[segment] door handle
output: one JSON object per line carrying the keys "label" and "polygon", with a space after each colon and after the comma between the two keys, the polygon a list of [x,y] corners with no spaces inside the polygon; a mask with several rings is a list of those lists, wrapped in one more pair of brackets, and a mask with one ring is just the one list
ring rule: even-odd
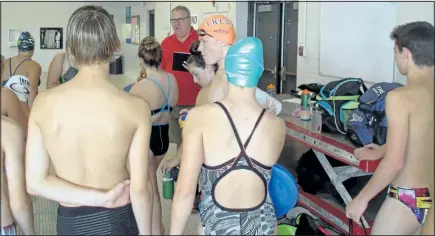
{"label": "door handle", "polygon": [[286,67],[284,66],[282,66],[280,72],[280,77],[282,81],[286,81],[287,80],[286,75]]}
{"label": "door handle", "polygon": [[273,70],[270,71],[272,75],[274,75],[276,79],[277,71],[277,66],[275,65]]}

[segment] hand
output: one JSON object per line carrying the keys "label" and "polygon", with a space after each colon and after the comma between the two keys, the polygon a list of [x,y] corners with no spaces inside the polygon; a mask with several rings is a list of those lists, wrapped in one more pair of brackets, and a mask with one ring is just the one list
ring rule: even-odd
{"label": "hand", "polygon": [[191,71],[189,70],[187,61],[184,61],[182,65],[189,73]]}
{"label": "hand", "polygon": [[180,160],[176,157],[172,157],[172,158],[163,159],[161,165],[161,169],[163,173],[167,170],[172,170],[172,169],[180,164]]}
{"label": "hand", "polygon": [[115,208],[123,206],[129,203],[130,201],[130,180],[125,180],[117,185],[105,194],[106,195],[106,199],[103,207],[108,208]]}
{"label": "hand", "polygon": [[347,205],[346,210],[346,217],[353,220],[353,222],[354,222],[361,226],[360,220],[363,214],[366,210],[368,205],[368,201],[365,200],[360,198],[357,195],[357,197],[353,199],[349,205]]}
{"label": "hand", "polygon": [[354,153],[356,158],[359,160],[377,160],[383,158],[384,154],[383,149],[381,146],[372,143],[361,148],[359,148],[355,149]]}
{"label": "hand", "polygon": [[276,113],[277,109],[275,107],[275,102],[274,102],[270,100],[266,97],[266,100],[265,107],[267,110],[268,111],[274,114]]}

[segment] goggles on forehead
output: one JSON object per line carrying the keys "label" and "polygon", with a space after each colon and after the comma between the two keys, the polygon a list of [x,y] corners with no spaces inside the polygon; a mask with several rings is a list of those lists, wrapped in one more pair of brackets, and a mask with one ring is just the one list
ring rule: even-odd
{"label": "goggles on forehead", "polygon": [[209,36],[209,37],[213,37],[213,38],[215,37],[209,34],[204,30],[203,29],[199,29],[197,32],[200,37]]}

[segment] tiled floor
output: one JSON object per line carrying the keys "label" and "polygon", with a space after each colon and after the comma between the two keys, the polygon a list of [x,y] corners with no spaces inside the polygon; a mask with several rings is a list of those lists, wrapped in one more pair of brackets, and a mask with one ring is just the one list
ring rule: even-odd
{"label": "tiled floor", "polygon": [[[51,235],[56,234],[56,219],[57,203],[38,197],[34,197],[33,200],[35,216],[36,232],[39,235]],[[308,150],[307,148],[297,143],[287,140],[285,146],[278,163],[282,165],[295,174],[296,163],[298,159],[304,152]],[[171,205],[171,201],[163,199],[161,199],[163,214],[162,216],[164,225],[167,232],[168,232],[170,224]],[[376,199],[372,201],[368,211],[369,211],[368,218],[373,219],[375,214],[379,208],[380,204],[384,198],[385,194],[381,194]],[[135,78],[128,78],[124,76],[112,76],[111,79],[114,84],[121,88],[137,79]],[[190,235],[195,234],[197,225],[196,225],[198,214],[192,214],[189,219],[188,224],[185,230],[185,233]],[[367,178],[360,178],[356,187],[350,191],[353,197],[362,187],[367,182]],[[177,146],[171,144],[170,149],[167,155],[174,155]],[[43,79],[40,88],[42,91],[45,87],[45,79]],[[159,189],[161,189],[161,176],[158,180],[159,184]]]}

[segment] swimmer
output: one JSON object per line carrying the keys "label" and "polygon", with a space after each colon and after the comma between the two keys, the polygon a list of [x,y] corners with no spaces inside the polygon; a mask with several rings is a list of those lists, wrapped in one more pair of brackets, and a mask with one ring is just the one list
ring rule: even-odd
{"label": "swimmer", "polygon": [[4,70],[2,70],[2,87],[9,89],[15,93],[19,99],[27,117],[34,100],[38,93],[38,87],[40,82],[41,70],[41,66],[31,58],[34,54],[35,40],[29,32],[22,32],[19,37],[17,45],[19,54],[6,60],[4,63]]}
{"label": "swimmer", "polygon": [[1,115],[10,118],[19,124],[24,132],[24,138],[26,138],[27,134],[27,126],[28,126],[27,122],[28,120],[22,108],[19,100],[15,93],[10,90],[5,88],[1,88]]}
{"label": "swimmer", "polygon": [[225,67],[229,83],[228,96],[221,101],[193,108],[188,114],[183,131],[183,149],[181,166],[172,207],[171,224],[171,235],[182,235],[190,213],[190,206],[194,200],[196,185],[199,177],[202,193],[200,207],[200,215],[199,234],[212,235],[275,235],[277,221],[267,187],[271,177],[271,168],[277,162],[283,147],[285,139],[285,124],[283,120],[269,112],[256,101],[255,94],[256,88],[263,71],[263,48],[260,39],[249,37],[234,44],[228,51],[225,62]]}
{"label": "swimmer", "polygon": [[427,22],[413,22],[396,27],[391,34],[391,38],[394,42],[394,48],[395,60],[400,73],[407,76],[407,85],[389,92],[386,98],[386,115],[388,122],[388,130],[385,154],[375,172],[368,183],[346,208],[346,215],[355,222],[359,223],[361,217],[367,208],[368,202],[388,186],[388,195],[376,217],[371,231],[371,235],[394,235],[398,234],[407,235],[417,234],[426,219],[427,212],[432,206],[431,192],[428,188],[433,186],[434,158],[433,148],[434,140],[434,104],[433,100],[434,94],[434,26]]}
{"label": "swimmer", "polygon": [[74,61],[73,57],[66,52],[62,52],[55,55],[55,56],[50,64],[48,73],[47,80],[46,88],[49,89],[69,81],[78,74],[78,69],[74,65]]}
{"label": "swimmer", "polygon": [[[194,81],[202,87],[196,99],[195,107],[206,104],[211,104],[226,97],[228,93],[228,82],[225,73],[225,57],[228,50],[235,40],[235,30],[230,19],[222,15],[213,15],[204,20],[200,26],[200,44],[195,43],[191,47],[191,56],[185,66],[194,76]],[[178,148],[176,156],[162,161],[162,169],[170,169],[181,162],[182,142]],[[275,112],[274,107],[275,104],[269,103],[269,99],[265,99],[265,103],[261,105],[273,113]],[[179,112],[181,116],[189,110],[184,109]]]}
{"label": "swimmer", "polygon": [[17,235],[16,223],[24,235],[35,235],[34,224],[34,216],[32,202],[26,190],[24,158],[24,133],[21,127],[12,119],[2,116],[1,119],[1,146],[2,150],[1,155],[1,235]]}
{"label": "swimmer", "polygon": [[167,152],[169,147],[169,125],[168,123],[171,118],[171,111],[177,102],[178,96],[178,87],[177,82],[172,74],[164,72],[159,68],[162,58],[162,50],[159,43],[153,37],[146,37],[141,42],[138,52],[138,56],[140,60],[140,64],[147,77],[134,84],[129,88],[125,88],[132,94],[137,95],[149,103],[152,110],[151,115],[153,124],[151,132],[150,148],[153,155],[150,156],[149,165],[150,176],[153,187],[154,198],[153,199],[153,214],[152,235],[160,235],[164,234],[164,230],[161,216],[162,216],[160,200],[160,196],[158,188],[156,172],[161,161]]}
{"label": "swimmer", "polygon": [[[88,5],[76,9],[68,21],[66,47],[74,58],[79,71],[72,81],[45,91],[38,95],[30,116],[26,155],[27,188],[30,194],[44,197],[59,203],[57,223],[57,231],[59,235],[80,235],[87,234],[98,235],[107,233],[125,235],[151,234],[152,190],[148,167],[151,126],[151,110],[147,103],[142,99],[119,90],[109,79],[109,61],[120,46],[115,25],[109,13],[101,7]],[[56,175],[51,176],[48,171],[51,159]],[[94,222],[88,224],[82,222]]]}

